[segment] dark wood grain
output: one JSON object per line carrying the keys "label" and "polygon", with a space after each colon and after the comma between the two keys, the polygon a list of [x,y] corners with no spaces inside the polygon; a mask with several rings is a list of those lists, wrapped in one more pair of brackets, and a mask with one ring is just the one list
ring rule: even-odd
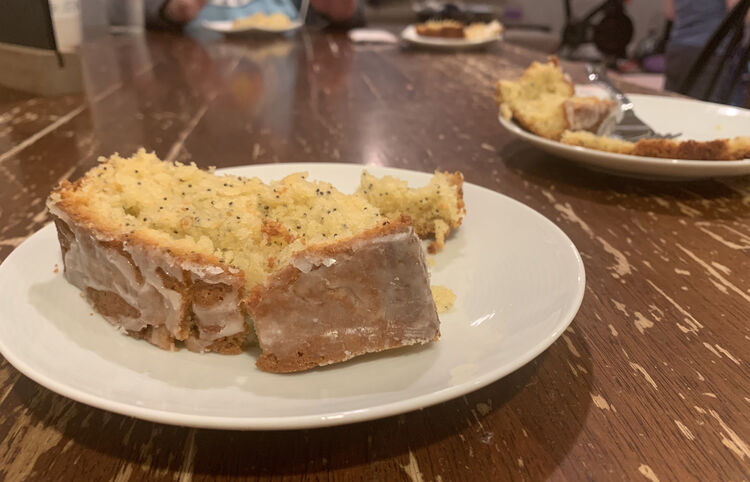
{"label": "dark wood grain", "polygon": [[46,99],[0,90],[0,260],[47,221],[44,197],[60,179],[77,177],[95,164],[97,156],[148,147],[162,157],[222,167],[255,163],[319,161],[395,166],[419,170],[460,169],[470,182],[496,190],[533,207],[560,226],[577,245],[587,269],[587,287],[583,304],[571,327],[546,352],[520,370],[470,395],[413,413],[349,426],[286,432],[232,432],[190,429],[149,423],[97,410],[54,394],[22,376],[4,360],[0,366],[0,477],[10,480],[216,480],[240,477],[252,480],[662,480],[750,480],[750,379],[747,366],[750,349],[750,177],[678,183],[651,182],[600,174],[571,165],[510,137],[497,123],[492,86],[497,78],[517,76],[536,54],[506,44],[487,51],[452,54],[350,44],[344,35],[321,32],[273,41],[198,39],[158,34],[141,37],[101,37],[83,46],[87,84],[86,94]]}

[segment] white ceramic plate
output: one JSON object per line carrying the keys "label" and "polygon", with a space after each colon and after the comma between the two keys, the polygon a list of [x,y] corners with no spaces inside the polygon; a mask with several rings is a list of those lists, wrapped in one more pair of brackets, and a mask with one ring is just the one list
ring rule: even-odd
{"label": "white ceramic plate", "polygon": [[[674,180],[743,175],[750,174],[750,159],[734,161],[710,161],[663,159],[611,153],[559,143],[533,134],[500,116],[500,122],[508,131],[547,152],[594,169],[638,177]],[[658,132],[682,132],[680,139],[706,140],[750,135],[750,110],[689,99],[648,95],[628,94],[634,105],[636,113]]]}
{"label": "white ceramic plate", "polygon": [[428,37],[418,35],[414,25],[408,25],[401,33],[401,38],[407,42],[419,46],[440,49],[452,50],[476,48],[486,46],[502,39],[502,35],[479,40],[468,40],[464,38],[450,38]]}
{"label": "white ceramic plate", "polygon": [[216,32],[227,34],[245,34],[249,33],[270,34],[284,34],[293,32],[299,29],[304,25],[300,20],[293,20],[289,27],[282,29],[273,29],[250,26],[245,26],[238,28],[234,26],[233,21],[228,20],[226,21],[202,21],[201,24],[203,27]]}
{"label": "white ceramic plate", "polygon": [[[86,305],[78,290],[64,280],[59,248],[54,227],[50,224],[26,240],[0,265],[0,351],[20,372],[53,391],[86,404],[130,416],[169,424],[227,429],[283,429],[327,426],[390,416],[445,401],[480,388],[517,369],[541,353],[565,330],[577,311],[585,291],[584,270],[578,251],[561,230],[535,211],[501,194],[470,184],[464,190],[468,213],[463,225],[435,258],[432,283],[451,287],[458,299],[451,312],[441,315],[441,340],[428,346],[406,348],[360,357],[349,362],[297,374],[283,375],[260,372],[254,365],[258,350],[235,356],[163,351],[145,342],[122,335]],[[280,178],[292,172],[308,171],[313,178],[329,180],[345,191],[352,192],[358,184],[362,166],[338,164],[279,164],[236,168],[227,172],[269,180]],[[373,167],[368,170],[377,175],[395,175],[417,185],[426,183],[430,175],[411,171]]]}

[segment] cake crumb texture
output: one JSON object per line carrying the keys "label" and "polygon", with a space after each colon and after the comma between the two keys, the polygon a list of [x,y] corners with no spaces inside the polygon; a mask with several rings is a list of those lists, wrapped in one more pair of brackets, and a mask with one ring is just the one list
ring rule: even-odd
{"label": "cake crumb texture", "polygon": [[420,238],[433,237],[434,241],[428,247],[428,251],[434,254],[442,249],[446,238],[451,232],[459,227],[466,213],[463,197],[463,175],[459,172],[450,173],[437,171],[426,186],[411,189],[406,181],[389,176],[378,178],[365,171],[362,175],[357,193],[380,210],[385,217],[393,221],[405,216],[409,218],[412,225]]}
{"label": "cake crumb texture", "polygon": [[504,79],[496,83],[496,101],[500,107],[501,115],[507,119],[514,119],[524,128],[540,136],[554,140],[559,140],[565,130],[584,130],[595,131],[601,123],[615,107],[615,103],[610,100],[593,97],[576,97],[573,84],[561,69],[557,58],[553,56],[545,63],[533,62],[516,81]]}

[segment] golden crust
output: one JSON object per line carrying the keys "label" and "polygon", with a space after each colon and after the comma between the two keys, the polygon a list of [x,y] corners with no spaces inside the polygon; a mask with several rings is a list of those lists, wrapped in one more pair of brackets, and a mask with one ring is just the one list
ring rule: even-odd
{"label": "golden crust", "polygon": [[735,137],[729,140],[729,146],[730,154],[736,159],[741,159],[750,158],[750,136],[741,136],[739,137]]}
{"label": "golden crust", "polygon": [[610,137],[600,136],[585,132],[576,132],[566,131],[560,139],[562,143],[615,153],[658,158],[688,160],[739,160],[750,157],[750,137],[740,137],[719,139],[708,141],[697,141],[691,140],[679,141],[664,139],[643,139],[633,143]]}
{"label": "golden crust", "polygon": [[622,154],[632,154],[635,146],[634,143],[610,137],[598,136],[592,133],[583,131],[565,131],[561,137],[560,142],[571,145]]}
{"label": "golden crust", "polygon": [[678,141],[663,139],[644,139],[636,142],[633,154],[638,156],[690,160],[731,160],[736,159],[730,150],[728,139],[720,139],[709,141],[696,141],[692,140],[682,141]]}

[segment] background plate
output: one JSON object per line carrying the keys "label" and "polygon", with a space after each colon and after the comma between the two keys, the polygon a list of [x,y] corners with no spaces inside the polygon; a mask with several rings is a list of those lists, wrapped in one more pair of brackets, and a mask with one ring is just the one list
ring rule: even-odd
{"label": "background plate", "polygon": [[[567,327],[579,307],[585,287],[583,265],[574,245],[554,224],[526,206],[490,190],[468,184],[464,190],[468,213],[463,225],[435,258],[432,283],[449,286],[458,296],[454,309],[441,316],[441,340],[424,347],[404,348],[358,358],[346,363],[296,374],[282,375],[261,372],[254,366],[257,350],[236,356],[163,351],[144,342],[120,334],[89,307],[77,289],[64,280],[54,225],[48,225],[20,245],[0,267],[0,351],[20,372],[53,391],[92,406],[143,419],[172,424],[229,429],[284,429],[334,425],[393,415],[448,400],[487,385],[523,365],[547,348]],[[362,166],[342,164],[278,164],[236,168],[223,171],[270,180],[307,170],[313,178],[328,180],[346,192],[352,192],[358,184]],[[425,184],[431,175],[411,171],[371,167],[372,174],[397,176],[417,185]]]}
{"label": "background plate", "polygon": [[[731,161],[707,161],[666,159],[610,153],[561,143],[538,136],[499,116],[500,122],[508,131],[547,152],[594,169],[637,177],[672,180],[680,180],[750,174],[750,159]],[[658,132],[682,132],[680,140],[691,139],[704,141],[720,138],[750,135],[750,110],[689,99],[659,96],[628,94],[639,117],[649,124]]]}

